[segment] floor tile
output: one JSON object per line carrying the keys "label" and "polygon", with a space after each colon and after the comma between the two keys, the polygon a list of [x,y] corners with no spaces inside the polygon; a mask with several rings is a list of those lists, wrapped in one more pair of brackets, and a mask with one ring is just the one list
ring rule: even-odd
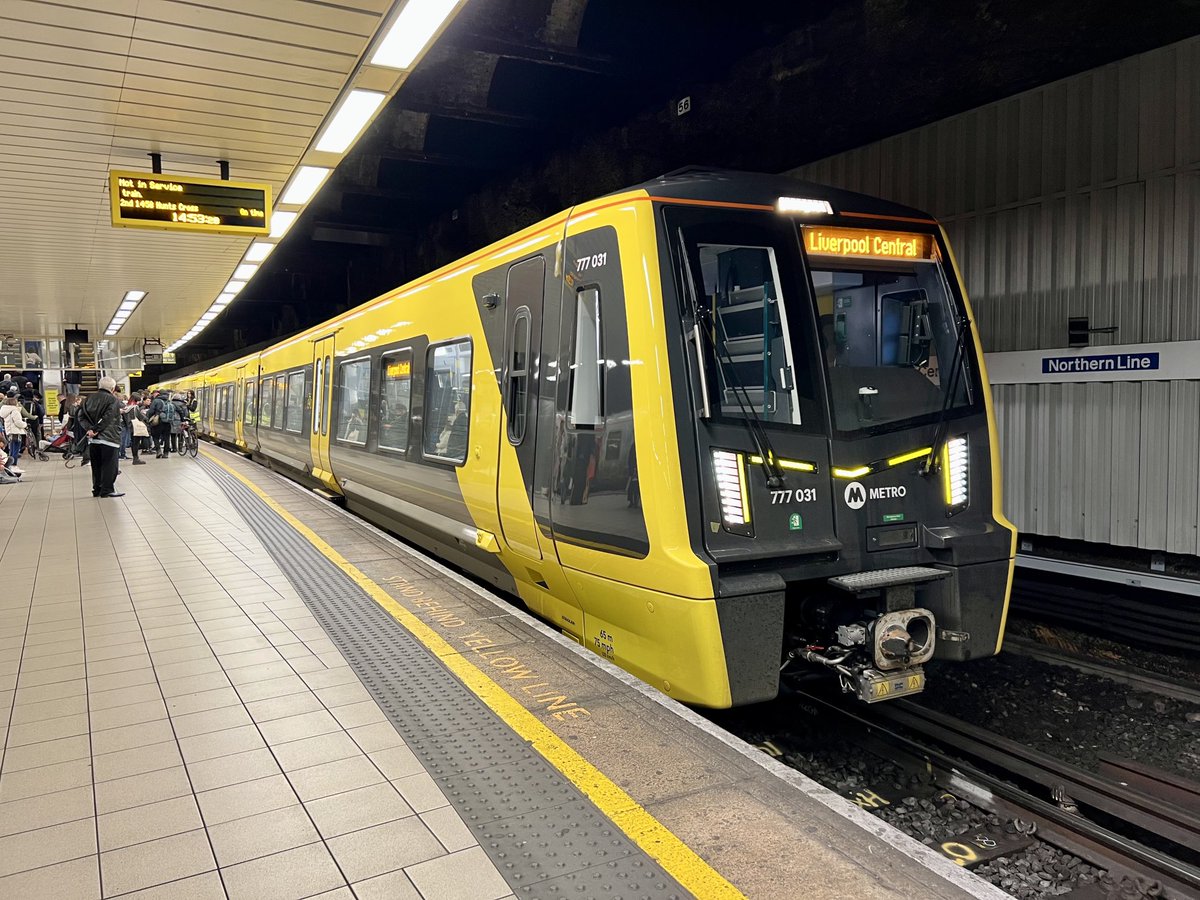
{"label": "floor tile", "polygon": [[272,750],[285,771],[292,771],[359,755],[361,751],[349,736],[343,732],[339,731],[272,746]]}
{"label": "floor tile", "polygon": [[418,817],[412,816],[329,839],[327,844],[345,875],[352,883],[443,855],[446,851],[431,832]]}
{"label": "floor tile", "polygon": [[166,741],[157,744],[147,745],[100,755],[93,757],[94,778],[97,783],[157,770],[179,766],[182,762],[178,747],[174,741]]}
{"label": "floor tile", "polygon": [[114,850],[101,854],[101,871],[103,888],[106,895],[115,895],[174,881],[214,869],[215,865],[207,837],[201,828],[193,831]]}
{"label": "floor tile", "polygon": [[235,754],[264,747],[264,741],[257,728],[252,724],[219,731],[179,738],[179,745],[185,760],[189,765],[197,762]]}
{"label": "floor tile", "polygon": [[96,731],[167,718],[167,710],[162,698],[104,710],[93,710],[90,715],[93,730]]}
{"label": "floor tile", "polygon": [[219,866],[224,867],[319,841],[320,837],[302,806],[298,804],[271,810],[251,816],[209,826],[208,831]]}
{"label": "floor tile", "polygon": [[290,717],[259,723],[258,727],[267,742],[272,745],[280,744],[329,733],[342,731],[342,727],[334,717],[326,710],[318,710]]}
{"label": "floor tile", "polygon": [[97,812],[103,814],[192,794],[192,787],[184,767],[180,765],[172,767],[110,780],[95,785],[95,793]]}
{"label": "floor tile", "polygon": [[245,782],[280,773],[281,771],[271,752],[265,748],[251,750],[189,764],[187,768],[195,790],[199,792]]}
{"label": "floor tile", "polygon": [[4,760],[4,772],[8,773],[87,758],[91,756],[91,743],[88,734],[83,734],[14,747],[7,748]]}
{"label": "floor tile", "polygon": [[7,747],[10,749],[28,744],[34,744],[58,738],[87,734],[89,729],[89,720],[86,712],[29,723],[24,725],[14,725],[9,728]]}
{"label": "floor tile", "polygon": [[425,824],[434,834],[446,849],[453,852],[475,846],[479,843],[472,834],[456,811],[450,805],[422,813],[420,817]]}
{"label": "floor tile", "polygon": [[203,826],[194,798],[189,795],[101,815],[97,824],[101,852],[190,831]]}
{"label": "floor tile", "polygon": [[320,710],[324,708],[318,698],[306,690],[303,692],[249,702],[245,705],[255,721],[261,723]]}
{"label": "floor tile", "polygon": [[299,802],[297,795],[284,775],[279,774],[198,793],[197,798],[205,823],[211,827],[220,823],[294,805]]}
{"label": "floor tile", "polygon": [[89,855],[81,858],[35,869],[0,878],[0,897],[19,900],[95,900],[100,896],[98,857]]}
{"label": "floor tile", "polygon": [[96,836],[95,825],[91,817],[30,831],[26,831],[0,838],[0,876],[59,863],[96,853]]}
{"label": "floor tile", "polygon": [[330,838],[376,825],[413,815],[413,811],[390,783],[385,782],[309,801],[306,808],[323,837]]}
{"label": "floor tile", "polygon": [[50,794],[40,795],[23,799],[0,803],[0,837],[86,818],[90,819],[94,814],[93,787],[89,784]]}
{"label": "floor tile", "polygon": [[171,722],[167,719],[156,719],[151,721],[98,731],[92,734],[92,752],[97,755],[161,743],[174,740],[174,734]]}
{"label": "floor tile", "polygon": [[358,900],[423,900],[421,895],[402,870],[397,870],[373,878],[352,883],[352,888]]}
{"label": "floor tile", "polygon": [[219,874],[216,870],[203,873],[131,893],[121,895],[120,900],[226,900],[226,894]]}
{"label": "floor tile", "polygon": [[230,686],[225,686],[220,688],[189,694],[183,694],[169,698],[166,702],[167,707],[172,717],[225,707],[240,705],[241,701],[236,691]]}
{"label": "floor tile", "polygon": [[92,768],[89,760],[84,759],[0,775],[0,803],[39,795],[52,793],[92,783]]}
{"label": "floor tile", "polygon": [[391,781],[408,804],[420,813],[440,807],[448,805],[448,801],[430,776],[426,773],[419,774],[395,779]]}
{"label": "floor tile", "polygon": [[172,721],[175,731],[180,739],[252,725],[251,717],[242,705],[229,705],[198,712],[173,716]]}
{"label": "floor tile", "polygon": [[289,772],[287,777],[302,800],[307,801],[386,781],[381,773],[363,754],[332,762]]}
{"label": "floor tile", "polygon": [[333,890],[346,884],[328,850],[319,842],[226,868],[222,873],[230,900],[261,900],[268,897],[274,900],[299,900],[327,890]]}
{"label": "floor tile", "polygon": [[423,897],[441,900],[498,900],[510,894],[511,890],[482,849],[476,847],[407,867],[405,872]]}

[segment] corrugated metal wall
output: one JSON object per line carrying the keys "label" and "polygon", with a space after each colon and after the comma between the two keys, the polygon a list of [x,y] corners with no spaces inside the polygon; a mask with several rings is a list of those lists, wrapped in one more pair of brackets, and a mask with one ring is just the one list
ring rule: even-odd
{"label": "corrugated metal wall", "polygon": [[[1068,317],[1087,314],[1093,327],[1116,325],[1114,335],[1092,335],[1095,345],[1200,340],[1200,38],[1195,38],[1057,82],[795,170],[796,176],[885,197],[934,213],[946,224],[966,280],[986,351],[996,352],[1064,347]],[[1123,382],[999,385],[994,390],[1004,458],[1006,510],[1023,532],[1200,555],[1200,382]]]}

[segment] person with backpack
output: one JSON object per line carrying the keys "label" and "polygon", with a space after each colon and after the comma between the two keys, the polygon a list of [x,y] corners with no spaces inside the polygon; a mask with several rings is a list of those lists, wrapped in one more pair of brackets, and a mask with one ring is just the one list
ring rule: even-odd
{"label": "person with backpack", "polygon": [[175,409],[176,415],[171,422],[171,429],[170,440],[172,451],[179,454],[183,453],[184,438],[183,433],[183,420],[190,418],[185,399],[182,394],[176,393],[171,395],[171,404]]}
{"label": "person with backpack", "polygon": [[150,431],[145,418],[142,395],[138,393],[133,393],[130,398],[129,404],[124,409],[122,415],[128,435],[128,445],[132,452],[132,465],[145,465],[145,461],[140,459],[140,452],[143,447],[143,442],[149,439]]}
{"label": "person with backpack", "polygon": [[149,424],[157,458],[165,459],[169,458],[171,439],[171,423],[178,415],[177,409],[171,401],[167,392],[161,391],[156,393],[150,408]]}
{"label": "person with backpack", "polygon": [[26,422],[28,438],[26,444],[26,448],[30,456],[36,456],[36,451],[40,449],[43,438],[43,419],[45,415],[45,409],[41,400],[41,396],[31,389],[27,389],[22,394],[22,411]]}

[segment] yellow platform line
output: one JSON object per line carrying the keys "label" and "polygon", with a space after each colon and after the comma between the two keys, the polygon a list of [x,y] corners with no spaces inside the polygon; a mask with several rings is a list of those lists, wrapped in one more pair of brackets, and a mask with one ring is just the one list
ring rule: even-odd
{"label": "yellow platform line", "polygon": [[203,448],[204,455],[247,487],[371,597],[380,606],[446,665],[472,692],[595,804],[598,809],[685,888],[700,898],[746,898],[743,894],[628,794],[546,726],[499,685],[377,584],[250,480]]}

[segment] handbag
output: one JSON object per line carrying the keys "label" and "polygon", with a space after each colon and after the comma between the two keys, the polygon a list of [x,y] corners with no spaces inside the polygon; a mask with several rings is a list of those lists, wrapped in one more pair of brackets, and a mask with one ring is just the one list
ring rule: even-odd
{"label": "handbag", "polygon": [[134,417],[131,421],[131,426],[133,437],[149,437],[149,429],[144,421]]}
{"label": "handbag", "polygon": [[149,424],[153,426],[157,426],[160,422],[160,414],[156,413],[149,417]]}

